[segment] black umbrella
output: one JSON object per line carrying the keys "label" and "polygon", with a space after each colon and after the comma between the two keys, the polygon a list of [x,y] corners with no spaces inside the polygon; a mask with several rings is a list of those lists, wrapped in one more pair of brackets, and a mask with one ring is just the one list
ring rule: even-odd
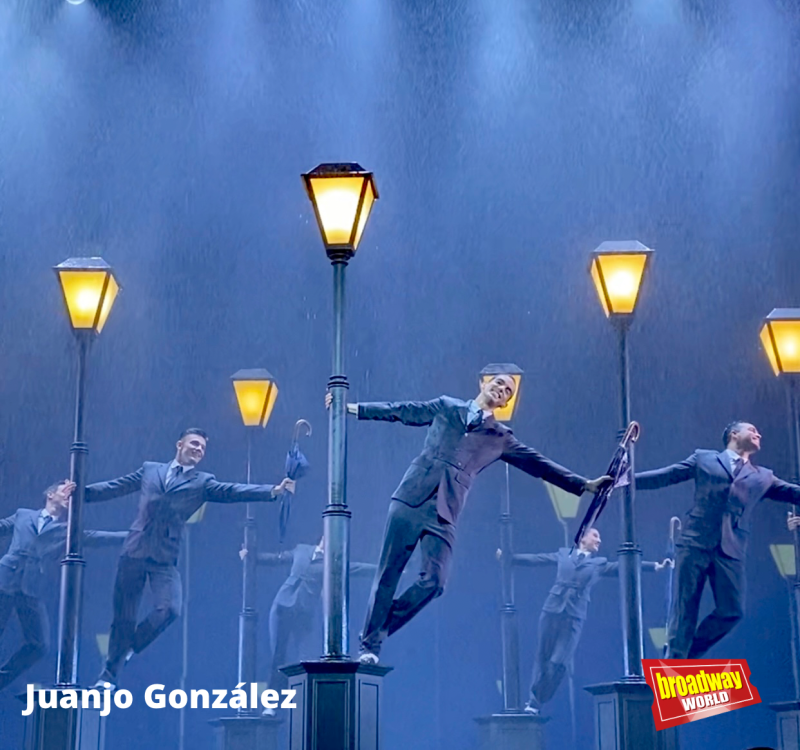
{"label": "black umbrella", "polygon": [[630,483],[628,451],[630,445],[638,440],[640,429],[639,425],[636,421],[629,423],[613,456],[606,474],[612,477],[613,481],[607,484],[596,493],[584,517],[577,534],[574,539],[574,545],[578,546],[582,537],[588,528],[593,527],[603,510],[613,490],[626,485]]}
{"label": "black umbrella", "polygon": [[[296,422],[293,435],[292,443],[287,453],[285,465],[285,475],[291,479],[296,480],[306,475],[309,469],[309,462],[298,446],[301,428],[305,428],[305,436],[311,436],[312,428],[309,422],[304,419],[300,419]],[[281,546],[284,542],[291,511],[292,493],[285,491],[281,494],[280,501],[279,530],[279,539]]]}

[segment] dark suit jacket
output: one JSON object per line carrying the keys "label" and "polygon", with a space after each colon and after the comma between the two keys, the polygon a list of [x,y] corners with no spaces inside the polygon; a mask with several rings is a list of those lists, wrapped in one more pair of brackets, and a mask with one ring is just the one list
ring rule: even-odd
{"label": "dark suit jacket", "polygon": [[[290,574],[278,590],[272,606],[290,610],[297,614],[302,613],[312,614],[319,604],[323,583],[323,560],[321,556],[316,560],[312,560],[317,545],[298,544],[293,550],[277,553],[259,553],[259,563],[272,565],[291,564]],[[350,575],[373,575],[378,566],[372,564],[355,562],[350,564]]]}
{"label": "dark suit jacket", "polygon": [[[619,562],[608,562],[606,557],[584,556],[579,563],[577,552],[570,554],[570,548],[560,548],[557,553],[514,554],[514,563],[518,565],[537,566],[552,564],[557,565],[557,575],[543,606],[543,611],[554,614],[564,613],[582,621],[586,620],[590,599],[591,589],[601,577],[618,575]],[[655,562],[642,562],[642,570],[655,571]]]}
{"label": "dark suit jacket", "polygon": [[167,490],[165,484],[169,463],[145,462],[138,471],[114,480],[92,484],[86,487],[86,502],[95,502],[107,500],[137,492],[141,493],[138,514],[132,525],[121,554],[131,557],[148,558],[158,563],[176,564],[186,521],[206,502],[229,503],[271,501],[273,485],[253,485],[218,482],[213,475],[193,469],[184,472],[180,480]]}
{"label": "dark suit jacket", "polygon": [[724,451],[697,450],[686,460],[661,469],[636,474],[636,488],[645,490],[656,489],[691,480],[695,482],[694,504],[688,512],[683,528],[680,545],[713,551],[719,544],[726,555],[735,559],[745,559],[752,510],[764,498],[789,503],[800,503],[800,487],[777,479],[771,470],[748,463],[744,465],[734,481],[731,473],[729,460]]}
{"label": "dark suit jacket", "polygon": [[[35,510],[20,508],[10,517],[0,520],[0,535],[13,534],[7,553],[0,560],[0,592],[10,595],[20,593],[30,596],[41,596],[45,564],[56,560],[65,554],[67,530],[66,522],[53,520],[39,533],[37,529],[37,521],[42,509]],[[99,546],[119,544],[126,538],[128,532],[113,532],[86,530],[84,534],[84,543],[88,546]]]}
{"label": "dark suit jacket", "polygon": [[413,507],[421,505],[436,491],[438,515],[454,525],[464,505],[474,478],[489,465],[500,460],[576,495],[582,494],[586,479],[569,471],[517,440],[508,427],[488,416],[477,429],[467,429],[468,402],[445,395],[428,402],[358,403],[358,419],[398,421],[411,426],[429,426],[422,452],[411,464],[392,497]]}

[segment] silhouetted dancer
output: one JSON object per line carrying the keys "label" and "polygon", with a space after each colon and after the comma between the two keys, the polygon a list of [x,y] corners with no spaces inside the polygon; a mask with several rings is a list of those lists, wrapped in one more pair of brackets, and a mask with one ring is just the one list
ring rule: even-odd
{"label": "silhouetted dancer", "polygon": [[[619,562],[610,562],[604,557],[595,557],[601,545],[599,530],[590,527],[582,537],[578,548],[561,548],[555,553],[514,554],[514,564],[527,566],[557,565],[557,575],[543,606],[539,621],[536,652],[529,700],[524,709],[527,713],[538,714],[543,704],[551,700],[567,672],[572,669],[573,659],[587,615],[592,589],[601,577],[618,576]],[[673,563],[671,559],[660,562],[642,562],[642,571],[658,571]]]}
{"label": "silhouetted dancer", "polygon": [[[291,565],[290,573],[279,589],[271,605],[269,616],[269,631],[271,651],[271,667],[269,687],[279,691],[287,686],[287,678],[278,668],[287,664],[290,642],[294,642],[295,648],[302,658],[302,647],[313,632],[315,616],[320,608],[323,579],[324,536],[317,545],[299,544],[291,550],[278,553],[258,553],[259,564],[274,565]],[[378,567],[374,564],[350,562],[350,576],[372,576]],[[274,709],[266,708],[263,715],[275,715]],[[242,549],[240,556],[246,553]]]}
{"label": "silhouetted dancer", "polygon": [[[45,655],[49,646],[49,626],[47,612],[42,599],[42,587],[46,565],[64,557],[66,549],[67,526],[66,516],[75,486],[70,480],[65,480],[47,487],[44,493],[45,506],[38,510],[20,508],[10,517],[0,520],[0,536],[12,534],[11,542],[6,553],[0,560],[0,637],[4,630],[12,611],[16,611],[23,637],[22,645],[0,669],[0,690],[6,687]],[[87,547],[121,544],[129,532],[100,531],[86,530],[83,536]]]}
{"label": "silhouetted dancer", "polygon": [[[157,638],[180,614],[182,601],[181,580],[177,564],[185,523],[205,502],[226,503],[273,501],[283,490],[294,492],[295,482],[287,477],[277,486],[218,482],[212,474],[198,471],[196,467],[205,456],[207,433],[195,427],[184,431],[176,445],[176,456],[171,463],[145,462],[138,471],[118,479],[89,485],[86,489],[86,502],[104,501],[136,492],[141,492],[138,514],[132,525],[119,560],[114,588],[113,613],[106,664],[98,679],[97,687],[102,687],[105,682],[116,688],[120,668],[134,653],[138,654]],[[147,581],[155,600],[155,606],[143,621],[137,623],[138,609]]]}
{"label": "silhouetted dancer", "polygon": [[[585,491],[596,492],[611,477],[602,477],[590,481],[567,470],[516,439],[509,428],[494,418],[493,410],[507,405],[516,388],[513,378],[507,375],[498,375],[482,384],[478,397],[470,401],[444,396],[425,402],[371,403],[347,404],[347,411],[361,419],[397,421],[414,426],[429,426],[422,452],[412,463],[392,497],[377,574],[373,586],[361,640],[361,662],[376,664],[383,640],[407,623],[429,602],[442,594],[446,582],[455,535],[455,526],[475,476],[498,459],[579,496]],[[418,543],[421,549],[422,567],[418,580],[395,600],[394,595],[401,575]]]}
{"label": "silhouetted dancer", "polygon": [[[676,590],[668,633],[667,658],[700,658],[739,622],[744,613],[745,571],[746,549],[753,509],[764,498],[800,505],[800,487],[776,478],[771,470],[753,464],[750,459],[760,448],[761,436],[752,424],[736,420],[726,427],[723,434],[724,451],[697,450],[685,460],[665,468],[636,474],[636,489],[651,490],[691,480],[695,483],[694,504],[687,514],[676,550]],[[710,583],[716,608],[697,626],[700,602],[706,580]]]}

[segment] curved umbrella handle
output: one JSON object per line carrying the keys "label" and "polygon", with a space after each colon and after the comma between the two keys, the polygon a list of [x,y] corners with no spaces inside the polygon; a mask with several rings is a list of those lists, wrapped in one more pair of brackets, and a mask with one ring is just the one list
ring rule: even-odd
{"label": "curved umbrella handle", "polygon": [[675,535],[676,529],[681,532],[682,526],[681,520],[678,516],[673,516],[670,520],[670,542],[674,544],[675,539]]}
{"label": "curved umbrella handle", "polygon": [[301,428],[305,428],[305,436],[311,436],[312,432],[312,426],[307,420],[303,419],[298,419],[294,427],[293,436],[293,441],[297,442],[300,436],[300,432]]}

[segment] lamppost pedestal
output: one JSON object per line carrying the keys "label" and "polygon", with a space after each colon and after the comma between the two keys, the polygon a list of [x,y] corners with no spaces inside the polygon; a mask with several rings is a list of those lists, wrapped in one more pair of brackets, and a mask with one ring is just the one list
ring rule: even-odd
{"label": "lamppost pedestal", "polygon": [[293,750],[380,750],[381,745],[379,725],[383,678],[393,668],[380,665],[368,665],[355,661],[319,660],[290,665],[281,669],[288,677],[289,689],[296,691],[294,699],[296,707],[289,712],[289,747]]}
{"label": "lamppost pedestal", "polygon": [[215,728],[216,740],[216,750],[278,750],[280,728],[284,722],[280,714],[274,717],[252,716],[239,715],[212,720],[211,725]]}
{"label": "lamppost pedestal", "polygon": [[478,747],[482,750],[545,750],[544,725],[550,718],[519,712],[517,713],[501,713],[475,718],[479,728],[479,742]]}
{"label": "lamppost pedestal", "polygon": [[615,682],[588,686],[584,688],[594,696],[595,736],[594,750],[678,750],[678,738],[675,728],[656,730],[652,712],[653,692],[644,680],[622,680]]}
{"label": "lamppost pedestal", "polygon": [[770,708],[776,712],[777,746],[777,750],[800,750],[800,702],[796,701],[790,701],[770,704]]}
{"label": "lamppost pedestal", "polygon": [[[23,750],[105,750],[105,718],[99,709],[67,708],[40,708],[38,691],[34,691],[35,701],[33,713],[26,717],[23,739]],[[57,692],[60,704],[62,691],[57,689],[47,689],[48,695]],[[27,694],[19,696],[24,703],[27,699]]]}

